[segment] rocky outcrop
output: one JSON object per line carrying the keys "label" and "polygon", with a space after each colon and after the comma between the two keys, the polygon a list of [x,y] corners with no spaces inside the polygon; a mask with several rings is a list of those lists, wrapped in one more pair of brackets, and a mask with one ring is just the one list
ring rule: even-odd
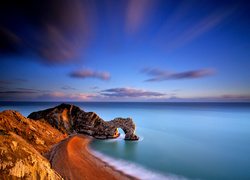
{"label": "rocky outcrop", "polygon": [[52,169],[50,164],[48,160],[40,154],[50,151],[50,146],[55,144],[68,136],[60,132],[56,129],[51,127],[47,122],[35,121],[29,119],[23,116],[17,111],[5,111],[0,113],[0,179],[6,180],[13,179],[45,179],[52,180],[63,179],[57,172]]}
{"label": "rocky outcrop", "polygon": [[24,139],[26,141],[35,149],[40,153],[42,154],[46,153],[50,151],[50,146],[51,146],[68,137],[67,134],[61,132],[57,129],[52,127],[50,124],[45,121],[35,121],[27,118],[23,116],[17,111],[5,111],[0,113],[0,129],[4,130],[8,132],[12,132],[17,135]]}
{"label": "rocky outcrop", "polygon": [[117,118],[113,120],[109,121],[105,121],[98,116],[98,115],[93,112],[86,112],[82,110],[78,107],[73,105],[65,104],[61,104],[61,105],[48,109],[41,111],[31,113],[28,117],[35,120],[46,121],[54,127],[58,129],[63,132],[66,132],[69,136],[69,134],[73,134],[80,133],[89,135],[95,138],[105,139],[110,138],[115,138],[119,136],[118,131],[118,127],[124,130],[126,140],[136,140],[140,139],[135,135],[136,126],[131,118]]}
{"label": "rocky outcrop", "polygon": [[92,135],[93,137],[102,139],[109,138],[114,138],[119,137],[118,130],[118,128],[124,129],[123,130],[125,134],[125,140],[136,140],[140,139],[135,135],[136,126],[132,119],[130,118],[116,118],[113,120],[109,121],[105,121],[100,118],[95,122],[93,134]]}

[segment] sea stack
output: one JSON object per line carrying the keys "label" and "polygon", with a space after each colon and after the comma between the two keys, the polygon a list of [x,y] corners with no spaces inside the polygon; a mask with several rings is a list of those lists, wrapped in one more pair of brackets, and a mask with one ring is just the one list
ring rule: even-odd
{"label": "sea stack", "polygon": [[124,129],[125,136],[125,140],[137,140],[139,139],[135,134],[136,126],[131,118],[116,118],[110,121],[105,121],[99,117],[96,113],[92,112],[86,112],[82,110],[78,107],[73,105],[67,104],[62,103],[62,104],[53,108],[48,109],[41,111],[31,113],[28,118],[35,120],[46,121],[54,127],[58,129],[63,132],[66,132],[68,135],[80,133],[81,134],[85,134],[91,136],[95,138],[103,139],[114,138],[119,137],[118,128]]}

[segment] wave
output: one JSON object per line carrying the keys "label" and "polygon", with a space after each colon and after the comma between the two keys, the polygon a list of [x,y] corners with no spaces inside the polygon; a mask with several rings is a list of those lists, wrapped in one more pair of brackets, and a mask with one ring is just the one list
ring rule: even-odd
{"label": "wave", "polygon": [[100,158],[105,162],[109,164],[114,167],[118,170],[124,172],[124,173],[138,178],[138,179],[145,180],[153,180],[157,179],[164,180],[188,180],[188,178],[181,176],[169,173],[162,174],[157,172],[155,172],[144,167],[135,163],[134,163],[120,159],[116,159],[106,155],[98,151],[94,150],[91,148],[88,149],[95,155]]}

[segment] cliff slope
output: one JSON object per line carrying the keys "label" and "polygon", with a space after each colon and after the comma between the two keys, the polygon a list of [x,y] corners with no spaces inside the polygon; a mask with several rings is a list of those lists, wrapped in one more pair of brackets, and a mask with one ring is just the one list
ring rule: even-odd
{"label": "cliff slope", "polygon": [[47,122],[37,121],[32,120],[22,116],[19,112],[15,111],[5,111],[0,113],[0,179],[52,179],[62,179],[60,175],[50,167],[49,161],[40,154],[42,154],[50,151],[50,147],[63,139],[64,139],[68,136],[58,130],[50,126]]}

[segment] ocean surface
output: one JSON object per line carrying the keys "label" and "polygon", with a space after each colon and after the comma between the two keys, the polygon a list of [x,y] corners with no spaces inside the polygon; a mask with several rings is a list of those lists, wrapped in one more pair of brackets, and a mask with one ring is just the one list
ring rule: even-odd
{"label": "ocean surface", "polygon": [[[222,180],[250,180],[250,103],[142,103],[98,102],[67,102],[70,104],[76,105],[85,111],[97,113],[101,118],[107,121],[119,117],[131,117],[134,121],[136,125],[136,134],[140,137],[140,141],[123,141],[124,135],[123,130],[119,129],[121,135],[118,139],[102,140],[93,140],[90,144],[91,150],[97,155],[117,168],[142,179],[174,179],[172,180],[187,179]],[[27,117],[31,112],[53,107],[61,103],[55,102],[0,102],[0,111],[7,110],[16,110]]]}

